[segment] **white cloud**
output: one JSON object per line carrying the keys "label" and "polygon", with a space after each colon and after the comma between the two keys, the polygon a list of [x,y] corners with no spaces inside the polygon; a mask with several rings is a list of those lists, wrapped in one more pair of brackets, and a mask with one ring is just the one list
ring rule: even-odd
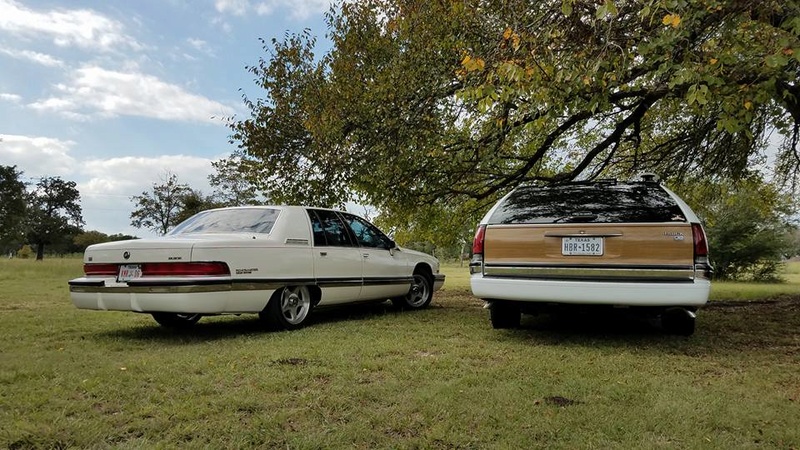
{"label": "white cloud", "polygon": [[85,184],[88,192],[95,194],[119,194],[129,196],[140,194],[143,190],[148,190],[153,183],[160,183],[166,170],[177,175],[179,183],[187,183],[194,189],[208,191],[209,187],[207,177],[212,171],[211,159],[184,155],[165,155],[157,157],[119,157],[107,159],[97,159],[84,161],[81,167],[81,173],[89,179]]}
{"label": "white cloud", "polygon": [[293,0],[266,0],[258,3],[256,7],[256,12],[260,15],[270,15],[275,11],[281,9],[289,10],[292,17],[298,19],[305,19],[315,14],[322,13],[328,10],[331,4],[331,0],[303,0],[299,1]]}
{"label": "white cloud", "polygon": [[60,67],[64,65],[63,61],[57,59],[50,55],[26,50],[20,50],[0,49],[0,53],[2,53],[17,59],[27,60],[48,67]]}
{"label": "white cloud", "polygon": [[108,51],[124,48],[142,49],[142,47],[137,41],[125,33],[123,24],[89,9],[67,9],[63,8],[47,11],[36,11],[14,0],[0,0],[0,29],[29,38],[45,37],[52,40],[57,46],[66,47],[74,46],[85,49]]}
{"label": "white cloud", "polygon": [[21,101],[22,97],[16,94],[6,93],[1,93],[0,91],[0,100],[15,103],[17,103]]}
{"label": "white cloud", "polygon": [[29,177],[54,176],[63,176],[70,175],[74,170],[76,163],[74,158],[69,155],[70,150],[76,143],[72,141],[66,141],[55,138],[0,134],[0,159],[6,165],[16,165],[20,171],[24,171],[24,176]]}
{"label": "white cloud", "polygon": [[153,183],[161,184],[164,174],[168,171],[176,175],[179,183],[186,183],[193,189],[201,190],[207,195],[211,191],[207,178],[213,170],[210,159],[183,155],[166,155],[157,157],[122,157],[90,160],[83,163],[80,169],[86,180],[78,184],[86,229],[94,229],[110,234],[120,233],[147,237],[153,235],[149,231],[130,227],[130,213],[134,208],[131,197],[150,190]]}
{"label": "white cloud", "polygon": [[290,15],[296,19],[304,19],[314,14],[321,13],[327,10],[331,4],[331,0],[263,0],[256,3],[255,5],[248,0],[216,0],[215,3],[216,10],[220,13],[241,16],[252,10],[259,15],[270,15],[279,10],[288,10]]}
{"label": "white cloud", "polygon": [[108,70],[98,67],[85,67],[77,70],[69,84],[59,84],[55,86],[60,95],[40,100],[28,105],[37,110],[55,112],[76,119],[98,116],[102,117],[137,116],[176,121],[221,123],[220,118],[234,114],[232,108],[201,96],[190,93],[179,86],[167,83],[153,76],[135,72],[120,72]]}
{"label": "white cloud", "polygon": [[250,7],[249,0],[215,0],[215,6],[216,10],[221,13],[228,13],[241,16],[245,14]]}
{"label": "white cloud", "polygon": [[188,45],[197,51],[206,54],[210,56],[215,56],[214,52],[211,47],[206,41],[199,39],[189,38],[185,41],[189,44]]}

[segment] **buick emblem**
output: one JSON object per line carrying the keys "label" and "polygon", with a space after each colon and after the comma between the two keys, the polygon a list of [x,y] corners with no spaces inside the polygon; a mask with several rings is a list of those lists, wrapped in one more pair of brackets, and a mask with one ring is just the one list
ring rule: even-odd
{"label": "buick emblem", "polygon": [[123,258],[126,260],[128,260],[130,257],[130,253],[127,251],[126,250],[123,254]]}

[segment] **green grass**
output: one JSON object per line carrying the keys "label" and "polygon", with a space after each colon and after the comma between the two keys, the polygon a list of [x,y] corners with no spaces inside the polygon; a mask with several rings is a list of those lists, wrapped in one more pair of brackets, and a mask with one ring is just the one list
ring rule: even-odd
{"label": "green grass", "polygon": [[437,294],[430,309],[412,313],[398,312],[385,304],[320,311],[309,327],[295,332],[264,332],[254,316],[204,318],[194,329],[182,333],[159,328],[149,316],[126,313],[82,311],[71,306],[65,281],[80,273],[80,260],[0,261],[0,268],[0,448],[345,448],[800,448],[800,299],[796,284],[762,285],[725,284],[714,288],[714,301],[698,315],[698,332],[690,338],[663,335],[649,324],[621,319],[525,317],[522,330],[492,331],[480,301],[469,295],[467,269],[448,266],[446,289]]}

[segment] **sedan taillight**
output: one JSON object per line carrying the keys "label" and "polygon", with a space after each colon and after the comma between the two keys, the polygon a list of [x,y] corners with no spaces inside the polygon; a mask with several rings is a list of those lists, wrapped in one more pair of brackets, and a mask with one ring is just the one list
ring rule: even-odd
{"label": "sedan taillight", "polygon": [[84,272],[86,276],[116,276],[118,271],[118,264],[93,263],[91,264],[84,264]]}
{"label": "sedan taillight", "polygon": [[184,276],[223,276],[230,275],[230,271],[226,263],[218,262],[187,262],[185,263],[148,263],[142,264],[142,276],[157,277]]}
{"label": "sedan taillight", "polygon": [[[231,274],[227,264],[220,262],[186,262],[184,263],[145,263],[141,264],[142,276],[157,277],[192,276],[226,276]],[[84,264],[84,272],[86,276],[106,277],[111,276],[117,276],[119,268],[118,264],[93,263],[95,264]]]}

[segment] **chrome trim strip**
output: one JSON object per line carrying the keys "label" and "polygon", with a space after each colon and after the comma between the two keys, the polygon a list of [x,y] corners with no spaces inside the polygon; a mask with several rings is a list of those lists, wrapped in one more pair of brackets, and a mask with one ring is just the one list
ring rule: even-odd
{"label": "chrome trim strip", "polygon": [[412,284],[413,277],[375,277],[366,279],[356,278],[306,279],[267,279],[263,280],[253,279],[240,280],[222,279],[173,279],[169,280],[147,279],[138,279],[125,285],[111,286],[106,286],[104,280],[93,280],[89,281],[75,280],[69,281],[70,292],[83,293],[107,293],[111,294],[144,293],[185,293],[208,292],[248,291],[257,290],[275,290],[290,285],[315,285],[321,288],[350,287],[363,286]]}
{"label": "chrome trim strip", "polygon": [[413,280],[413,277],[404,277],[400,278],[394,277],[375,277],[373,278],[364,278],[363,284],[366,286],[385,285],[411,284]]}
{"label": "chrome trim strip", "polygon": [[537,263],[491,263],[485,265],[489,267],[504,268],[557,268],[562,269],[566,268],[579,269],[630,269],[634,270],[638,269],[657,270],[694,270],[694,265],[688,264],[612,264],[604,263],[606,264],[588,263],[584,264],[566,263],[551,263],[547,264]]}
{"label": "chrome trim strip", "polygon": [[571,233],[549,232],[545,232],[544,235],[546,237],[616,237],[623,236],[623,233],[615,232],[610,232],[604,233],[600,232],[582,233]]}
{"label": "chrome trim strip", "polygon": [[665,267],[620,267],[616,268],[605,266],[606,267],[544,266],[493,266],[485,265],[484,270],[484,276],[522,278],[547,278],[570,279],[606,279],[611,280],[628,279],[679,280],[690,281],[694,279],[695,273],[692,267],[678,266],[669,268]]}

